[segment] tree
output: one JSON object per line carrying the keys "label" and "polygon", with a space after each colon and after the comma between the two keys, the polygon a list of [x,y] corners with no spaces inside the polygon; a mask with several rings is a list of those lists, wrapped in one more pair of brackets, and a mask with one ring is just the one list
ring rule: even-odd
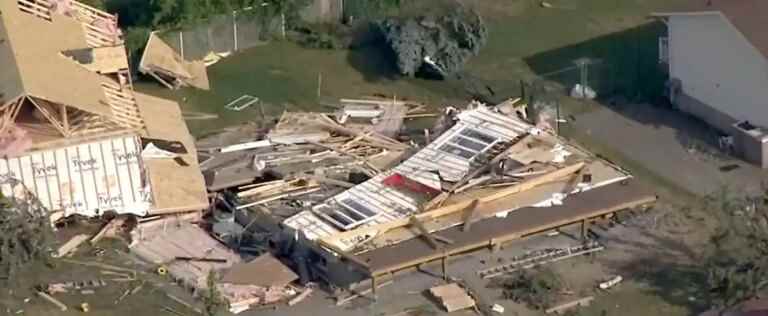
{"label": "tree", "polygon": [[205,316],[215,316],[222,312],[228,303],[217,288],[217,276],[215,271],[211,270],[208,275],[206,280],[207,290],[202,299],[205,307]]}
{"label": "tree", "polygon": [[388,18],[376,24],[394,53],[398,69],[403,75],[412,76],[419,75],[430,77],[444,78],[454,74],[461,70],[468,59],[478,54],[481,48],[487,42],[487,30],[480,16],[474,11],[468,10],[458,6],[452,13],[444,16],[420,16],[412,18]]}
{"label": "tree", "polygon": [[31,203],[13,202],[3,197],[0,197],[0,251],[0,273],[11,280],[18,270],[33,261],[46,260],[50,258],[50,251],[53,240],[53,233],[47,210],[37,203]]}
{"label": "tree", "polygon": [[491,287],[501,288],[504,298],[512,300],[519,303],[523,303],[536,310],[542,310],[552,306],[556,301],[561,291],[565,288],[565,284],[559,275],[550,269],[545,267],[541,267],[533,269],[519,271],[509,277],[497,280],[492,283]]}
{"label": "tree", "polygon": [[719,225],[711,239],[712,248],[707,256],[708,260],[707,266],[710,301],[714,306],[723,310],[727,310],[744,301],[757,297],[761,291],[768,289],[768,254],[768,189],[762,196],[752,197],[735,197],[726,190],[722,190],[720,194],[707,198],[705,206],[713,215]]}

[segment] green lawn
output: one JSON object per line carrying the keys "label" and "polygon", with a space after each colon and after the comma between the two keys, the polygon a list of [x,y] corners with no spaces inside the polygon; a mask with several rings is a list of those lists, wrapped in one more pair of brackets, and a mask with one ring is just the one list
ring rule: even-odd
{"label": "green lawn", "polygon": [[[222,127],[258,118],[258,111],[254,109],[238,112],[227,111],[222,107],[229,101],[244,94],[256,95],[267,103],[266,112],[270,115],[278,115],[284,108],[323,111],[329,109],[318,105],[317,99],[318,77],[322,74],[322,99],[329,100],[344,97],[355,97],[379,93],[419,100],[437,106],[467,98],[466,82],[439,82],[414,79],[400,79],[392,75],[392,68],[376,46],[355,50],[325,50],[305,49],[288,42],[274,42],[267,45],[250,49],[223,60],[209,69],[212,91],[187,89],[171,92],[152,82],[138,83],[138,88],[143,91],[179,100],[185,110],[220,114],[220,120],[191,121],[189,125],[194,135],[200,135]],[[525,0],[463,0],[474,4],[485,19],[490,31],[489,42],[479,55],[470,61],[466,69],[470,77],[493,88],[498,96],[518,95],[520,79],[533,80],[543,68],[558,69],[571,63],[558,50],[582,43],[577,49],[577,53],[622,56],[623,45],[600,42],[593,44],[589,41],[605,35],[629,29],[649,22],[648,14],[661,5],[680,0],[549,0],[555,8],[542,8],[539,1]],[[531,69],[529,57],[544,54],[541,60],[537,60],[541,69]],[[624,70],[626,65],[615,65],[613,69]],[[622,78],[601,78],[612,82]],[[547,52],[558,52],[549,56]],[[627,74],[619,73],[613,77]]]}

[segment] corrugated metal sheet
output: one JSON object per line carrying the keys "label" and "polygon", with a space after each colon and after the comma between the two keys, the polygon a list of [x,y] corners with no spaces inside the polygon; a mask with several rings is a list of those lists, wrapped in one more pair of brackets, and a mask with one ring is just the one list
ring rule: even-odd
{"label": "corrugated metal sheet", "polygon": [[[303,231],[309,239],[327,236],[360,226],[378,224],[409,216],[418,210],[422,202],[413,196],[383,184],[383,180],[395,173],[407,175],[411,179],[425,185],[435,187],[435,173],[439,174],[444,180],[457,181],[464,177],[471,169],[471,162],[478,155],[486,151],[495,143],[501,141],[509,141],[527,132],[532,126],[522,121],[493,111],[484,107],[462,112],[458,116],[459,121],[451,128],[426,147],[401,164],[389,171],[383,172],[365,182],[337,195],[310,211],[305,211],[295,215],[284,222],[287,226]],[[458,147],[463,151],[473,153],[470,158],[444,151],[439,148],[447,144]],[[354,212],[355,207],[350,207],[346,200],[354,200],[367,210],[373,211],[373,215],[359,217],[361,212]],[[466,143],[463,147],[458,141],[469,141],[477,144]],[[470,137],[472,133],[481,135],[476,138]]]}
{"label": "corrugated metal sheet", "polygon": [[149,195],[150,188],[145,182],[144,170],[140,156],[141,147],[139,137],[127,136],[72,146],[49,151],[37,152],[22,156],[0,160],[0,188],[5,197],[15,197],[13,188],[15,183],[21,182],[40,202],[43,206],[50,210],[65,210],[65,215],[76,214],[95,216],[111,210],[121,213],[132,213],[145,216],[150,206]]}

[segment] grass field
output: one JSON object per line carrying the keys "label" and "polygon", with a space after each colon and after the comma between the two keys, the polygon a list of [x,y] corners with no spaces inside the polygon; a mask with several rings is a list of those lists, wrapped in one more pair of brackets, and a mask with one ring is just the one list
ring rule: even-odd
{"label": "grass field", "polygon": [[[222,107],[229,101],[244,94],[260,97],[267,105],[267,114],[279,114],[284,108],[323,111],[328,109],[317,105],[318,77],[322,75],[321,97],[326,100],[379,93],[419,100],[437,106],[468,98],[467,82],[445,81],[440,82],[396,77],[392,67],[378,47],[371,46],[350,50],[327,50],[305,49],[291,42],[275,42],[233,55],[209,68],[212,91],[187,89],[171,92],[152,82],[138,83],[137,87],[142,91],[179,100],[185,110],[220,114],[219,120],[189,122],[193,134],[200,135],[211,130],[257,118],[260,113],[254,109],[238,112],[227,111]],[[627,47],[620,37],[604,38],[606,34],[619,33],[650,22],[647,15],[658,7],[678,0],[584,0],[580,1],[560,0],[549,1],[554,8],[541,8],[540,1],[524,0],[461,0],[467,4],[475,7],[484,18],[490,30],[489,41],[478,56],[470,60],[466,68],[467,76],[493,87],[498,97],[518,95],[520,80],[533,81],[543,72],[572,65],[569,56],[598,55],[602,58],[612,58],[608,62],[612,77],[596,79],[617,81],[623,77],[636,77],[635,73],[627,71],[639,58],[624,60],[622,56],[632,56],[625,51],[637,52],[638,47]],[[565,72],[565,84],[575,79],[576,71]],[[642,45],[645,51],[656,51],[655,42]],[[425,8],[424,1],[419,1],[419,9]]]}

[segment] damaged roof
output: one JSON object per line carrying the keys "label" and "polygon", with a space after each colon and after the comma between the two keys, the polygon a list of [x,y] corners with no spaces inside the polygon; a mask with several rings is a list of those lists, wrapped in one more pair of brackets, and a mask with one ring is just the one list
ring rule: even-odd
{"label": "damaged roof", "polygon": [[111,117],[112,113],[100,84],[113,80],[94,72],[90,71],[71,58],[63,56],[63,52],[88,48],[82,23],[70,17],[52,12],[49,20],[19,10],[16,1],[0,1],[0,66],[3,70],[0,76],[0,101],[6,102],[22,95],[30,95],[52,102],[62,104],[95,114]]}
{"label": "damaged roof", "polygon": [[[420,234],[399,224],[413,215],[420,216],[433,211],[421,212],[436,193],[452,191],[451,183],[458,183],[472,173],[486,165],[489,158],[507,152],[507,160],[518,173],[523,188],[504,199],[502,207],[507,212],[530,206],[545,207],[561,203],[564,196],[617,182],[630,177],[628,173],[553,135],[537,129],[532,125],[517,118],[496,112],[483,106],[458,113],[456,124],[427,146],[399,165],[333,197],[307,211],[303,211],[283,221],[286,226],[302,231],[306,237],[345,251],[367,251],[411,239]],[[484,198],[500,190],[497,186],[485,189],[478,188],[467,192],[455,193],[448,198],[445,205],[461,205],[473,199],[484,201],[477,209],[478,217],[494,216],[502,202]],[[463,213],[448,211],[421,224],[427,231],[438,231],[464,222]],[[590,180],[578,180],[578,187],[570,180],[582,173],[582,168]],[[536,177],[553,179],[540,182],[534,187],[528,187],[527,180],[538,181]],[[393,185],[399,181],[403,186]]]}
{"label": "damaged roof", "polygon": [[465,111],[458,115],[459,121],[451,128],[434,141],[401,164],[390,170],[381,173],[365,182],[337,195],[310,211],[301,212],[285,221],[287,226],[303,231],[308,238],[313,239],[330,235],[362,225],[378,224],[407,217],[419,210],[420,202],[415,198],[383,183],[385,179],[395,174],[404,175],[414,181],[438,191],[442,189],[441,180],[458,181],[473,169],[473,159],[485,153],[496,143],[510,140],[527,132],[531,126],[510,117],[496,113],[484,107],[480,107],[476,109]]}

